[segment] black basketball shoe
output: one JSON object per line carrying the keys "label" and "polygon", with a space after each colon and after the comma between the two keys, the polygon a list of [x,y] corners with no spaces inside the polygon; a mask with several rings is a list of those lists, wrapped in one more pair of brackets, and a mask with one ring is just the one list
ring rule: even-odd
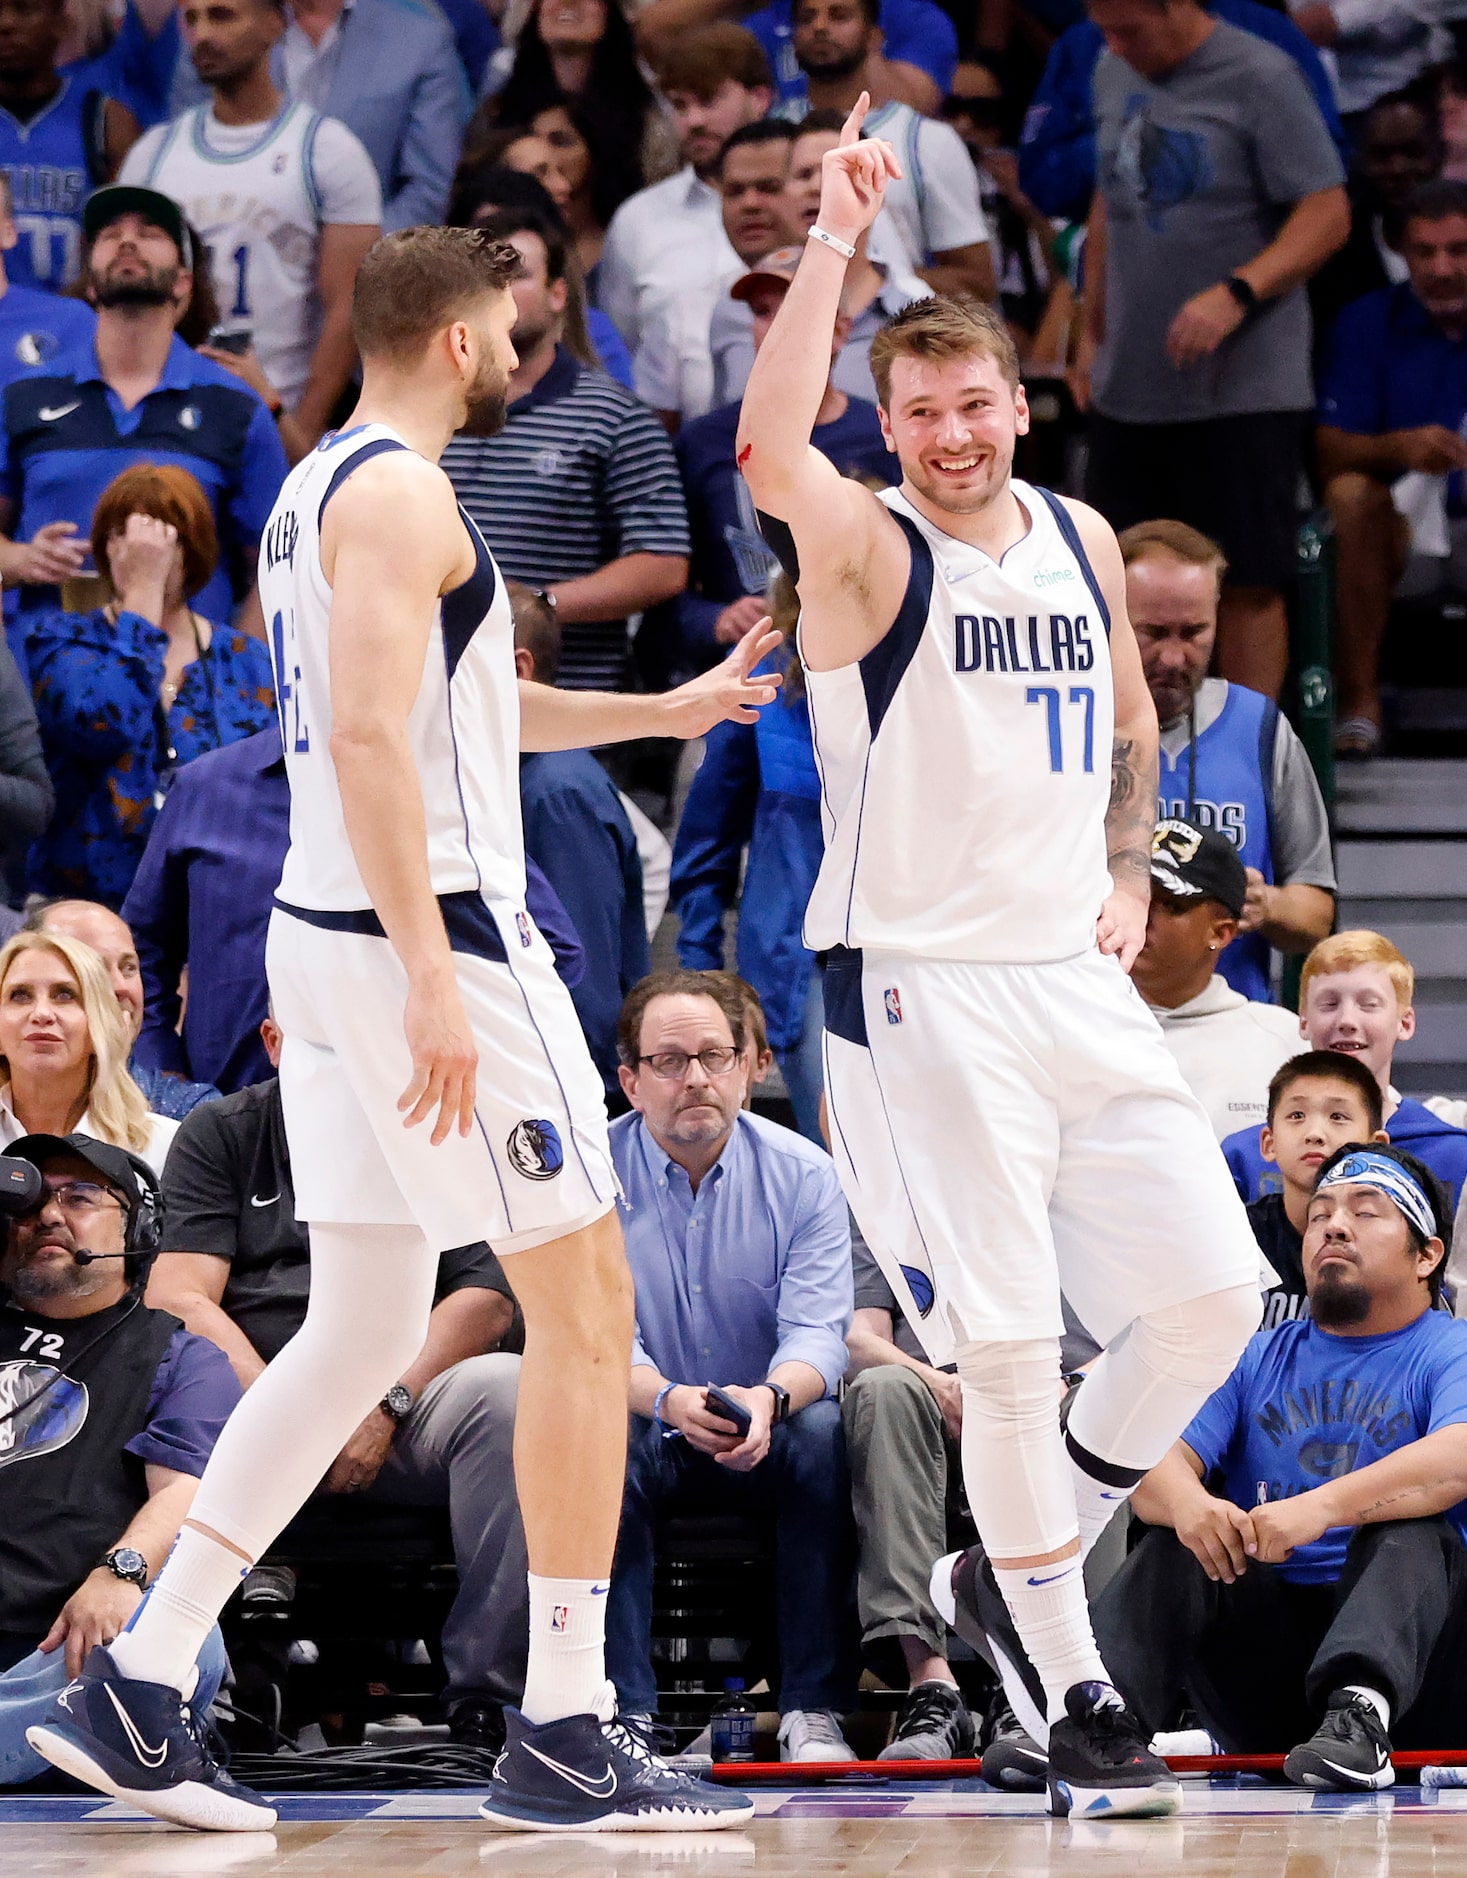
{"label": "black basketball shoe", "polygon": [[933,1566],[929,1591],[936,1610],[962,1639],[988,1659],[999,1673],[1005,1693],[1025,1733],[1042,1749],[1048,1738],[1047,1705],[1043,1684],[1024,1647],[981,1544],[975,1544],[963,1552],[946,1556]]}
{"label": "black basketball shoe", "polygon": [[1066,1717],[1050,1727],[1048,1781],[1051,1814],[1091,1819],[1122,1817],[1168,1816],[1182,1810],[1181,1786],[1164,1761],[1150,1751],[1148,1737],[1117,1691],[1104,1682],[1075,1684],[1066,1694]]}
{"label": "black basketball shoe", "polygon": [[1340,1690],[1332,1693],[1324,1716],[1312,1739],[1292,1749],[1284,1761],[1284,1773],[1289,1780],[1304,1787],[1351,1791],[1377,1791],[1392,1786],[1395,1778],[1389,1739],[1375,1705],[1363,1694]]}
{"label": "black basketball shoe", "polygon": [[479,1816],[503,1830],[551,1832],[638,1831],[698,1831],[745,1825],[754,1818],[754,1803],[744,1795],[679,1773],[650,1748],[640,1730],[584,1713],[535,1727],[513,1708],[505,1710],[507,1740]]}
{"label": "black basketball shoe", "polygon": [[1004,1691],[1000,1688],[990,1705],[985,1721],[986,1744],[982,1754],[980,1769],[983,1780],[991,1786],[1009,1792],[1041,1792],[1045,1790],[1049,1758],[1018,1720]]}
{"label": "black basketball shoe", "polygon": [[879,1754],[878,1760],[952,1760],[972,1757],[975,1751],[975,1723],[959,1690],[951,1684],[936,1680],[921,1682],[908,1692],[893,1741]]}
{"label": "black basketball shoe", "polygon": [[172,1686],[123,1677],[105,1647],[92,1648],[79,1676],[62,1691],[46,1720],[26,1730],[28,1743],[61,1771],[92,1787],[173,1824],[205,1830],[240,1832],[267,1830],[276,1823],[276,1810],[257,1794],[233,1780],[225,1768],[223,1743]]}

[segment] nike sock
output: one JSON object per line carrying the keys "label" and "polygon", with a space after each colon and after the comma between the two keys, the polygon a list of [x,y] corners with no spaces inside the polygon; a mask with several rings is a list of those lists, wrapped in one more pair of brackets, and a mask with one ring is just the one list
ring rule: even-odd
{"label": "nike sock", "polygon": [[109,1653],[124,1676],[173,1686],[183,1692],[199,1651],[220,1610],[251,1569],[250,1562],[214,1538],[187,1526],[182,1528],[162,1572],[126,1628],[109,1647]]}
{"label": "nike sock", "polygon": [[1073,1685],[1087,1681],[1111,1682],[1094,1641],[1084,1583],[1082,1558],[1077,1554],[1058,1563],[1027,1568],[993,1567],[995,1580],[1045,1691],[1048,1719],[1051,1724],[1065,1717],[1065,1695]]}
{"label": "nike sock", "polygon": [[112,1653],[128,1676],[183,1688],[207,1632],[251,1561],[259,1558],[312,1493],[365,1415],[420,1354],[433,1301],[439,1259],[415,1227],[311,1225],[310,1298],[304,1324],[236,1406],[218,1439],[190,1509],[189,1520],[228,1541],[238,1552],[186,1527],[155,1585]]}
{"label": "nike sock", "polygon": [[577,1580],[545,1577],[529,1572],[529,1650],[522,1713],[533,1726],[575,1715],[597,1712],[606,1686],[605,1631],[608,1585],[605,1580]]}
{"label": "nike sock", "polygon": [[1372,1688],[1362,1685],[1344,1685],[1345,1694],[1361,1696],[1369,1701],[1377,1711],[1383,1728],[1389,1731],[1391,1710],[1390,1703],[1384,1695]]}
{"label": "nike sock", "polygon": [[1096,1479],[1075,1462],[1074,1453],[1071,1449],[1072,1482],[1078,1519],[1082,1562],[1087,1556],[1118,1510],[1130,1497],[1135,1486],[1111,1485]]}

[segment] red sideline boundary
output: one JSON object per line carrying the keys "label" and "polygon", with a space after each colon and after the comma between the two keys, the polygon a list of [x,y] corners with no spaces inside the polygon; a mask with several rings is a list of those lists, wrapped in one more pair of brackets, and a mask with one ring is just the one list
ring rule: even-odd
{"label": "red sideline boundary", "polygon": [[[710,1775],[714,1781],[737,1785],[822,1783],[844,1780],[877,1782],[978,1777],[981,1763],[975,1759],[806,1763],[714,1763]],[[1168,1756],[1167,1765],[1180,1774],[1281,1774],[1284,1754],[1224,1755],[1209,1756]],[[1424,1766],[1467,1766],[1467,1750],[1439,1750],[1435,1751],[1396,1751],[1391,1759],[1398,1772],[1418,1770]]]}

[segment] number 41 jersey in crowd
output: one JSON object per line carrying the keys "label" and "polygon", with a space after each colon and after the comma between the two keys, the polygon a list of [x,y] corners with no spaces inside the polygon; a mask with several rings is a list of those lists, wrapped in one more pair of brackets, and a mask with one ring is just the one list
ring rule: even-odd
{"label": "number 41 jersey in crowd", "polygon": [[1114,712],[1108,609],[1069,512],[1048,492],[1016,481],[1012,489],[1030,518],[1028,532],[998,560],[940,530],[896,490],[879,494],[911,543],[912,568],[898,617],[882,640],[857,664],[806,675],[814,744],[821,775],[826,852],[806,917],[806,942],[818,952],[838,946],[956,961],[1037,963],[1073,957],[1094,947],[1097,916],[1111,889],[1103,824],[1109,801]]}

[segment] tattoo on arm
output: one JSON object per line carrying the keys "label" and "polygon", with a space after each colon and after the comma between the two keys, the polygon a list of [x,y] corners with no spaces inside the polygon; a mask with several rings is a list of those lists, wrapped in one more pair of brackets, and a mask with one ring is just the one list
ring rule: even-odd
{"label": "tattoo on arm", "polygon": [[1149,890],[1151,837],[1154,830],[1157,783],[1156,759],[1146,762],[1133,739],[1118,737],[1113,742],[1111,797],[1106,819],[1108,860],[1113,879]]}

